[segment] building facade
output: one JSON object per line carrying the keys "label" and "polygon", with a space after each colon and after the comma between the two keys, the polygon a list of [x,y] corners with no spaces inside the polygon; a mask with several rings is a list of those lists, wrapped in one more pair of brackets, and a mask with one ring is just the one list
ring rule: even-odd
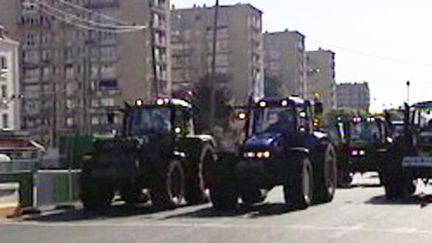
{"label": "building facade", "polygon": [[335,69],[335,53],[330,50],[325,50],[320,48],[320,49],[313,51],[306,51],[307,72],[307,76],[308,98],[313,98],[318,96],[322,101],[324,105],[324,109],[328,110],[336,108],[336,92]]}
{"label": "building facade", "polygon": [[[264,88],[262,17],[262,12],[249,4],[237,4],[228,6],[220,6],[218,18],[216,50],[216,73],[226,79],[228,88],[232,92],[236,102],[243,104],[252,92],[256,98],[263,96]],[[211,75],[213,33],[214,15],[215,11],[214,7],[196,6],[189,9],[173,9],[171,15],[172,73],[174,90],[191,89],[195,83]]]}
{"label": "building facade", "polygon": [[370,93],[369,86],[367,82],[362,82],[360,83],[342,83],[337,85],[337,90],[336,94],[337,100],[337,108],[350,108],[358,110],[369,111],[370,103]]}
{"label": "building facade", "polygon": [[9,38],[5,35],[4,28],[0,24],[0,129],[20,130],[20,100],[19,91],[20,93],[18,62],[19,43]]}
{"label": "building facade", "polygon": [[305,40],[305,36],[299,32],[286,30],[285,32],[264,33],[265,67],[265,82],[270,82],[275,81],[280,82],[282,96],[297,95],[303,97],[307,97],[306,74],[306,63]]}
{"label": "building facade", "polygon": [[[44,1],[39,4],[31,4],[26,0],[3,1],[0,10],[0,20],[10,32],[13,37],[22,43],[20,50],[20,68],[22,92],[24,96],[22,111],[22,128],[30,132],[33,137],[47,146],[56,146],[62,134],[86,134],[104,132],[108,127],[107,110],[122,106],[124,101],[132,102],[139,97],[148,101],[157,96],[170,96],[171,90],[169,36],[169,0],[137,0],[131,1],[109,0],[84,0],[63,2],[54,0]],[[59,19],[59,10],[101,24],[97,26],[110,26],[121,21],[138,25],[146,25],[147,29],[131,32],[118,32],[103,30],[78,24],[71,24]],[[121,119],[116,119],[113,127],[117,127]]]}

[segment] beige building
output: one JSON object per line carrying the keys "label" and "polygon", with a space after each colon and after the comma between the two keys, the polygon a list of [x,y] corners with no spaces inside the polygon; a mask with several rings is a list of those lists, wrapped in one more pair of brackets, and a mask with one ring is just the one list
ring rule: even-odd
{"label": "beige building", "polygon": [[[107,110],[124,105],[123,101],[132,101],[138,98],[142,98],[148,101],[157,96],[169,96],[171,91],[169,37],[169,0],[101,0],[69,1],[69,5],[61,1],[47,0],[44,5],[33,4],[28,0],[0,0],[0,20],[13,37],[21,42],[20,54],[22,58],[20,62],[21,83],[23,95],[22,128],[29,131],[33,136],[45,145],[56,146],[60,135],[65,134],[104,132],[113,127],[107,126]],[[89,27],[76,20],[80,24],[68,24],[58,18],[59,10],[100,24],[95,26],[116,26],[119,20],[138,25],[144,25],[149,28],[132,32],[117,32],[94,27]],[[73,22],[73,17],[66,19]]]}
{"label": "beige building", "polygon": [[282,84],[282,96],[287,96],[295,94],[305,98],[307,93],[306,80],[306,63],[305,40],[305,36],[297,31],[289,31],[287,30],[283,32],[266,33],[264,34],[265,66],[265,81],[269,81],[269,82],[277,80]]}
{"label": "beige building", "polygon": [[337,85],[337,108],[352,108],[358,110],[369,111],[370,103],[370,93],[369,86],[367,82],[363,82],[359,83],[342,83]]}
{"label": "beige building", "polygon": [[[263,78],[263,46],[262,23],[262,12],[249,4],[237,4],[228,6],[220,6],[217,31],[216,72],[229,80],[229,88],[232,92],[237,103],[245,103],[252,91],[256,97],[262,97],[264,91]],[[191,89],[194,83],[211,74],[213,32],[214,14],[214,7],[196,6],[189,9],[173,9],[171,15],[171,21],[172,33],[171,37],[172,51],[172,69],[173,85],[175,90]]]}
{"label": "beige building", "polygon": [[19,78],[18,61],[19,43],[7,37],[2,26],[0,24],[0,129],[20,130],[20,113]]}
{"label": "beige building", "polygon": [[336,92],[335,69],[335,53],[330,50],[325,50],[321,48],[315,51],[306,51],[307,61],[307,76],[308,98],[314,98],[317,94],[323,102],[325,110],[336,108]]}

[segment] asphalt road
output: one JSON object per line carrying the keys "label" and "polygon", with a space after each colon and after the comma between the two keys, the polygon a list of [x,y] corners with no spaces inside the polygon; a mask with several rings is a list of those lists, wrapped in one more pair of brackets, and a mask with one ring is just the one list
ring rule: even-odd
{"label": "asphalt road", "polygon": [[27,242],[61,243],[74,242],[171,242],[179,243],[185,242],[372,242],[432,242],[432,206],[420,205],[424,199],[419,194],[409,200],[394,202],[386,201],[383,196],[383,188],[374,186],[379,180],[375,177],[356,178],[356,185],[348,189],[339,189],[333,202],[314,206],[304,211],[287,211],[283,205],[281,188],[274,189],[266,203],[248,208],[241,208],[233,212],[222,213],[213,211],[209,204],[190,207],[183,207],[175,210],[159,212],[149,207],[131,209],[123,206],[116,206],[106,215],[92,215],[80,210],[47,212],[39,216],[12,220],[0,219],[0,242]]}

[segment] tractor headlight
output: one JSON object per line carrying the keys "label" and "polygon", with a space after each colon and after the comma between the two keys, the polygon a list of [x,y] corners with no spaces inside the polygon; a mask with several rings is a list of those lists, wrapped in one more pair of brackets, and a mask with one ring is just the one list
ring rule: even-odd
{"label": "tractor headlight", "polygon": [[351,153],[352,156],[357,156],[359,153],[359,151],[357,150],[352,150]]}
{"label": "tractor headlight", "polygon": [[255,159],[253,158],[262,159],[267,159],[271,157],[271,152],[269,151],[261,151],[257,152],[246,152],[242,155],[246,158],[249,159]]}
{"label": "tractor headlight", "polygon": [[360,150],[359,153],[360,156],[364,156],[366,153],[366,151],[364,150]]}

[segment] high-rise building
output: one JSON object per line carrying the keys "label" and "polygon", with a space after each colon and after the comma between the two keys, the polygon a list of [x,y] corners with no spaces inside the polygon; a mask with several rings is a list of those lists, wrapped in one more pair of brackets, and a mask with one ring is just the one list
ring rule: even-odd
{"label": "high-rise building", "polygon": [[[171,91],[169,36],[169,0],[136,0],[132,1],[108,0],[91,0],[69,1],[48,0],[37,2],[25,0],[2,0],[0,10],[0,20],[10,32],[11,35],[21,43],[20,52],[21,59],[20,66],[22,93],[24,95],[22,111],[22,128],[29,131],[33,136],[45,145],[56,146],[61,134],[86,134],[110,130],[118,126],[120,119],[114,119],[117,125],[108,124],[107,111],[123,105],[124,100],[131,102],[138,98],[149,101],[156,96],[169,96]],[[125,22],[131,25],[147,26],[147,28],[132,32],[110,31],[120,22]],[[66,14],[70,16],[63,19],[57,16]],[[85,23],[94,23],[86,26]],[[99,26],[105,27],[102,31]]]}
{"label": "high-rise building", "polygon": [[[224,77],[230,90],[237,103],[245,103],[252,91],[255,97],[262,97],[264,92],[263,57],[262,12],[249,4],[237,4],[228,6],[220,6],[218,20],[216,46],[216,72],[219,77]],[[195,83],[211,75],[213,33],[215,7],[195,6],[189,9],[173,9],[171,15],[171,23],[172,33],[171,37],[172,51],[172,67],[173,85],[175,90],[191,89]]]}
{"label": "high-rise building", "polygon": [[335,69],[335,53],[330,50],[326,50],[319,48],[318,50],[306,52],[307,59],[307,76],[308,98],[313,98],[317,96],[321,99],[324,105],[324,109],[328,110],[336,108],[336,92]]}
{"label": "high-rise building", "polygon": [[305,36],[297,31],[289,31],[287,30],[283,32],[265,33],[264,35],[265,65],[265,82],[280,82],[282,96],[287,96],[295,94],[300,96],[305,97],[307,92],[306,81],[306,63],[305,40]]}
{"label": "high-rise building", "polygon": [[359,83],[342,83],[337,85],[337,108],[352,108],[358,110],[369,111],[370,103],[370,93],[369,86],[367,82],[363,82]]}
{"label": "high-rise building", "polygon": [[20,121],[19,78],[18,61],[19,43],[9,38],[5,35],[4,28],[0,25],[0,129],[20,130]]}

